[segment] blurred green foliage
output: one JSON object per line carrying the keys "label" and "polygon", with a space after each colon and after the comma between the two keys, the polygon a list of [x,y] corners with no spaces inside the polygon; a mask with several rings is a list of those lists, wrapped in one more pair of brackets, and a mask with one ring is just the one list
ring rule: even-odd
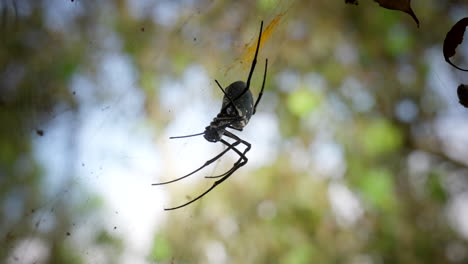
{"label": "blurred green foliage", "polygon": [[358,187],[364,199],[377,209],[382,210],[387,212],[385,213],[394,213],[392,209],[396,206],[395,194],[393,190],[392,174],[384,169],[376,169],[367,171],[359,180]]}
{"label": "blurred green foliage", "polygon": [[157,234],[155,237],[153,244],[153,247],[150,253],[150,260],[153,261],[161,261],[170,259],[173,253],[171,251],[171,247],[169,242],[166,238],[161,235],[163,234]]}
{"label": "blurred green foliage", "polygon": [[402,137],[397,127],[391,125],[392,124],[385,120],[373,120],[363,128],[362,137],[362,143],[364,147],[364,152],[371,157],[375,157],[376,155],[380,155],[398,150],[401,146],[402,142]]}
{"label": "blurred green foliage", "polygon": [[309,114],[309,112],[316,108],[320,102],[320,97],[313,92],[305,89],[302,89],[295,91],[288,96],[287,106],[290,112],[299,117],[305,116]]}

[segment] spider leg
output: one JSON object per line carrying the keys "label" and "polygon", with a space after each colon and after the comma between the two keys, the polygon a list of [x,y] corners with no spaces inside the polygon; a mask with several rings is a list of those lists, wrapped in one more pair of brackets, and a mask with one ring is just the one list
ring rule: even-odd
{"label": "spider leg", "polygon": [[182,136],[178,136],[170,137],[170,139],[175,139],[184,138],[196,136],[202,135],[206,132],[201,132],[201,133],[186,135]]}
{"label": "spider leg", "polygon": [[[223,177],[230,173],[232,173],[237,170],[239,165],[243,160],[246,162],[248,161],[247,157],[245,155],[250,148],[250,144],[247,142],[244,143],[239,137],[239,139],[235,143],[240,144],[238,143],[243,143],[248,147],[244,150],[244,153],[241,153],[237,148],[233,147],[232,148],[238,155],[239,153],[239,158],[234,165],[234,166],[224,173],[219,175],[213,176],[205,176],[205,178],[212,179]],[[231,145],[227,142],[221,139],[220,141],[227,146]]]}
{"label": "spider leg", "polygon": [[[198,196],[194,199],[184,204],[174,207],[170,208],[166,208],[163,210],[173,210],[181,208],[186,206],[198,200],[208,193],[228,178],[238,169],[244,165],[248,162],[248,159],[244,156],[246,155],[241,155],[243,156],[243,160],[238,165],[234,167],[224,176],[220,179],[214,182],[213,185],[204,192]],[[240,142],[244,143],[241,139],[236,136],[235,137],[240,139],[233,144],[230,144],[227,142],[221,139],[220,141],[224,144],[228,146],[228,150],[232,148],[234,150],[240,155],[240,151],[235,148],[236,143],[239,144]],[[247,141],[246,143],[248,144],[248,149],[250,149],[250,143],[249,145]],[[245,150],[244,153],[246,152]]]}
{"label": "spider leg", "polygon": [[235,143],[239,142],[245,145],[247,147],[241,155],[240,151],[235,148],[232,149],[240,156],[240,158],[236,163],[236,164],[239,163],[241,158],[243,158],[245,161],[246,164],[248,160],[246,156],[245,156],[248,151],[250,150],[251,146],[252,145],[248,142],[242,139],[230,132],[226,130],[224,134],[224,135],[233,139],[237,141]]}
{"label": "spider leg", "polygon": [[237,113],[239,114],[241,113],[237,106],[232,99],[225,91],[216,79],[215,80],[215,81],[218,86],[221,90],[226,98],[230,101],[230,105],[231,103],[235,108]]}
{"label": "spider leg", "polygon": [[183,179],[199,171],[205,167],[209,165],[221,157],[226,153],[232,148],[234,148],[241,142],[236,142],[231,145],[230,143],[228,146],[228,148],[227,148],[219,154],[213,158],[205,162],[202,166],[195,170],[190,173],[176,179],[165,182],[151,184],[154,186],[155,185],[163,185],[175,182]]}
{"label": "spider leg", "polygon": [[233,167],[226,172],[222,174],[214,176],[205,176],[205,178],[207,178],[211,179],[223,177],[230,173],[232,173],[238,169],[240,167],[238,167],[241,161],[242,163],[243,159],[241,156],[238,161],[235,162],[237,163],[234,163]]}
{"label": "spider leg", "polygon": [[257,62],[257,58],[260,44],[261,40],[262,31],[263,27],[263,21],[261,21],[260,31],[257,44],[255,53],[249,73],[246,84],[246,86],[242,92],[228,104],[222,109],[222,111],[226,108],[233,104],[233,101],[235,101],[244,95],[249,89],[252,76]]}
{"label": "spider leg", "polygon": [[[227,131],[225,131],[224,135],[233,139],[237,141],[235,143],[239,142],[245,145],[246,147],[243,153],[241,153],[238,149],[233,147],[232,150],[234,150],[238,155],[239,153],[239,158],[231,169],[224,173],[220,175],[212,176],[205,176],[205,178],[210,178],[210,179],[222,177],[230,173],[232,173],[246,164],[248,160],[245,154],[249,151],[251,146],[250,143]],[[228,143],[223,140],[220,142],[222,142],[226,145],[230,144]],[[238,165],[243,161],[245,161],[245,163],[241,165]]]}
{"label": "spider leg", "polygon": [[237,128],[233,127],[230,125],[226,127],[239,131],[243,131],[243,128]]}
{"label": "spider leg", "polygon": [[264,74],[263,79],[261,90],[257,99],[254,105],[252,116],[253,115],[256,113],[256,108],[262,97],[265,84],[266,76],[267,73],[268,59],[266,59],[265,66]]}
{"label": "spider leg", "polygon": [[250,85],[251,78],[252,76],[256,65],[259,48],[261,40],[261,37],[263,25],[263,21],[261,21],[260,31],[256,49],[254,57],[248,77],[246,84],[246,88],[244,90],[236,99],[239,98],[249,89]]}

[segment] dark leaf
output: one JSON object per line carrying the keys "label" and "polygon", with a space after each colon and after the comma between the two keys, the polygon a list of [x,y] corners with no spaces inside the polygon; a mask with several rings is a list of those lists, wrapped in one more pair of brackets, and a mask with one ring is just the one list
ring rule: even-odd
{"label": "dark leaf", "polygon": [[445,40],[444,39],[443,51],[444,57],[447,62],[454,67],[462,71],[468,71],[468,70],[460,68],[452,63],[449,58],[455,55],[457,46],[463,42],[463,38],[465,30],[465,29],[468,25],[468,17],[465,17],[457,22],[451,29],[447,34]]}
{"label": "dark leaf", "polygon": [[353,4],[358,5],[358,0],[345,0],[345,3],[348,4]]}
{"label": "dark leaf", "polygon": [[457,89],[457,92],[460,104],[467,108],[468,108],[468,85],[460,84]]}
{"label": "dark leaf", "polygon": [[414,19],[417,24],[418,28],[419,26],[419,21],[411,8],[411,0],[373,0],[378,3],[379,3],[379,5],[387,9],[396,10],[398,10],[404,12],[408,14]]}

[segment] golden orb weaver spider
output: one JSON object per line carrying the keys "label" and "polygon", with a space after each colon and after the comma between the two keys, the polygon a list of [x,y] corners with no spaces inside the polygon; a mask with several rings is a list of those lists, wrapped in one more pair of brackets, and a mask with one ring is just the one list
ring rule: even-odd
{"label": "golden orb weaver spider", "polygon": [[[263,21],[261,21],[260,30],[254,57],[246,83],[242,81],[237,81],[231,84],[224,90],[217,80],[214,80],[224,95],[221,110],[209,125],[206,127],[204,132],[190,135],[173,137],[169,139],[182,138],[203,135],[206,140],[213,143],[220,142],[228,147],[223,151],[213,158],[207,161],[199,168],[183,176],[176,179],[164,182],[151,184],[154,185],[163,185],[175,182],[183,179],[203,169],[220,158],[231,149],[239,155],[239,159],[234,163],[233,167],[223,174],[215,176],[207,176],[204,178],[220,178],[209,188],[204,192],[188,202],[178,206],[170,208],[165,208],[165,210],[173,210],[184,207],[198,200],[208,193],[231,176],[237,170],[248,162],[246,154],[251,148],[251,144],[235,135],[226,129],[228,128],[240,131],[246,126],[250,119],[256,112],[256,108],[263,94],[268,66],[268,59],[266,59],[265,68],[261,90],[257,99],[254,103],[252,94],[250,90],[251,79],[257,62],[257,58],[262,35]],[[236,146],[243,143],[246,147],[243,152],[239,151]],[[223,139],[223,135],[236,141],[231,144]]]}

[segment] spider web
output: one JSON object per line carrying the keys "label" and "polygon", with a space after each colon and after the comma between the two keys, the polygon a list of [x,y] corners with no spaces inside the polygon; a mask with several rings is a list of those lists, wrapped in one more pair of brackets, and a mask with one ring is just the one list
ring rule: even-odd
{"label": "spider web", "polygon": [[[102,263],[107,256],[102,256],[101,249],[89,247],[94,239],[105,239],[104,244],[117,240],[129,233],[138,233],[141,222],[132,220],[136,214],[131,208],[137,208],[134,203],[147,207],[154,206],[154,202],[163,202],[162,193],[149,186],[161,165],[154,162],[159,159],[155,153],[150,131],[144,124],[144,105],[128,58],[117,49],[111,47],[106,54],[94,54],[102,60],[98,67],[100,79],[94,81],[92,73],[84,69],[75,74],[70,83],[69,95],[81,103],[78,110],[72,107],[45,103],[34,93],[29,94],[27,110],[32,116],[28,123],[20,127],[21,133],[32,134],[34,154],[39,162],[44,165],[44,178],[41,187],[43,197],[38,202],[26,206],[21,214],[21,200],[14,197],[6,201],[6,209],[10,215],[5,221],[6,230],[2,230],[8,263],[41,263],[48,256],[47,234],[53,234],[75,245],[75,254],[83,256],[89,261]],[[32,232],[25,235],[21,234],[21,225],[31,225]],[[149,221],[157,222],[154,212],[146,221],[146,227]],[[134,238],[133,243],[145,243],[145,239]],[[162,204],[152,208],[151,213],[162,209]],[[62,227],[56,225],[64,221],[70,226]],[[135,250],[135,245],[131,245],[127,251],[131,253]],[[127,201],[126,204],[115,205],[115,201]],[[15,226],[12,221],[19,218],[20,224]],[[145,204],[140,198],[154,201]],[[112,80],[116,75],[121,77],[117,82]],[[141,195],[139,199],[134,200],[136,192]],[[93,236],[91,232],[97,232],[98,236]],[[74,217],[66,220],[58,218]],[[40,109],[52,109],[45,112]],[[92,213],[99,207],[98,213]],[[146,219],[140,215],[139,219]]]}
{"label": "spider web", "polygon": [[[46,260],[51,249],[49,244],[50,236],[64,241],[64,245],[73,246],[75,257],[82,256],[87,262],[103,263],[113,254],[103,255],[106,245],[116,243],[125,236],[126,247],[120,249],[127,258],[141,259],[141,250],[151,244],[152,237],[147,235],[162,219],[161,210],[169,204],[166,189],[150,186],[163,177],[177,177],[198,167],[223,149],[220,145],[210,144],[201,137],[188,140],[169,140],[169,136],[202,131],[220,109],[222,95],[217,89],[211,76],[198,65],[190,65],[178,76],[167,77],[160,82],[160,117],[173,119],[165,129],[161,126],[152,129],[146,120],[148,112],[141,92],[142,88],[130,57],[125,54],[123,44],[98,23],[96,29],[103,36],[88,40],[87,45],[94,48],[92,68],[77,68],[67,86],[66,97],[72,99],[62,104],[43,100],[37,92],[30,92],[26,109],[33,117],[18,129],[32,137],[33,154],[43,171],[38,202],[21,204],[21,199],[12,198],[6,202],[6,209],[11,215],[5,222],[3,233],[6,258],[8,263],[40,263]],[[73,35],[73,20],[83,11],[79,4],[54,1],[54,8],[46,9],[46,22],[50,30]],[[196,195],[201,190],[199,185],[192,185],[197,179],[210,187],[212,180],[202,178],[206,175],[213,175],[230,167],[236,158],[232,153],[184,183],[183,194]],[[155,64],[160,63],[160,53],[149,57]],[[20,4],[17,8],[20,15],[29,6]],[[29,225],[30,232],[23,235],[21,229]],[[144,27],[135,27],[135,31],[144,34]],[[17,70],[13,67],[9,75]],[[19,220],[20,224],[16,225],[12,223]],[[137,45],[135,40],[129,46]],[[157,136],[152,134],[154,130],[158,132]]]}

